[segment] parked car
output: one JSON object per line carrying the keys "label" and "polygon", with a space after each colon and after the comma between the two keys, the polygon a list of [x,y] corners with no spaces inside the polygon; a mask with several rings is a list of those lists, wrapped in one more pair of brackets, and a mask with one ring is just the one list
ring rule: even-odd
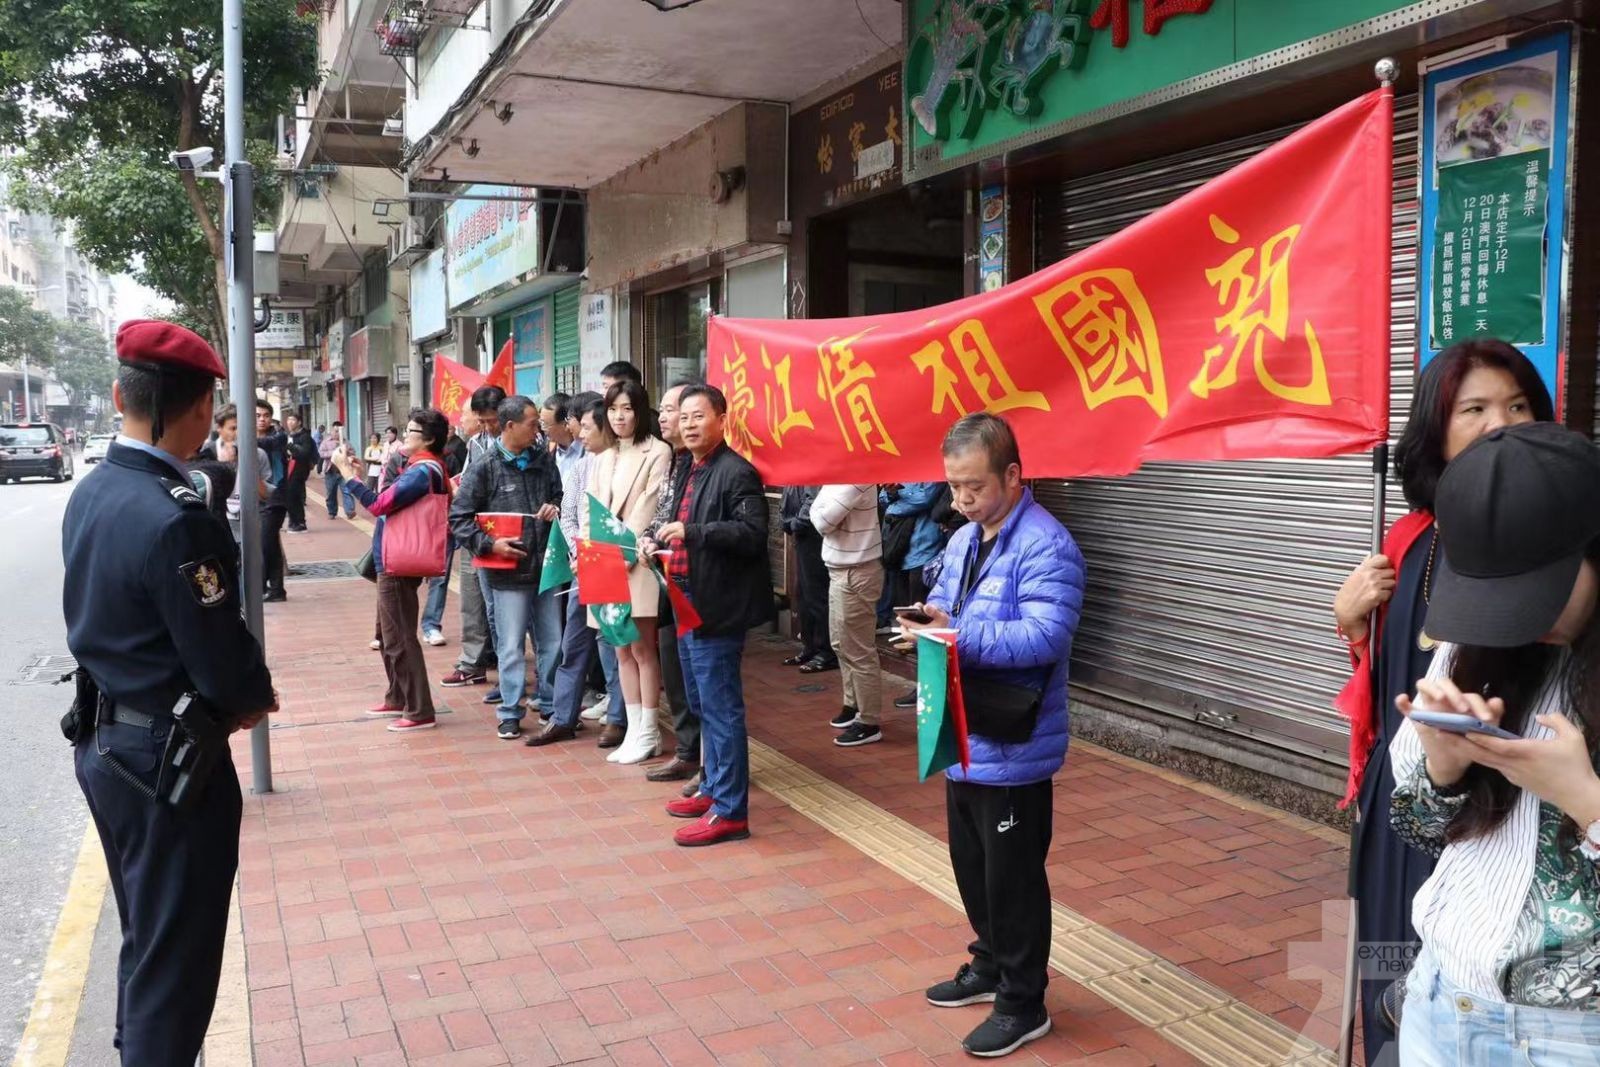
{"label": "parked car", "polygon": [[84,445],[82,453],[82,460],[87,464],[92,464],[104,459],[111,444],[115,439],[115,434],[95,434],[89,436]]}
{"label": "parked car", "polygon": [[74,474],[71,450],[66,446],[64,433],[60,427],[44,423],[0,423],[0,483],[20,480],[25,477],[46,477],[58,482],[71,480]]}

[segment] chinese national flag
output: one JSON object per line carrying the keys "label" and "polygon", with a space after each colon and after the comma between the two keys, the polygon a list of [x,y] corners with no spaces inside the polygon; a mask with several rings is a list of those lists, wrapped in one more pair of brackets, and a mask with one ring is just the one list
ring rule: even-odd
{"label": "chinese national flag", "polygon": [[502,347],[490,369],[481,384],[497,386],[504,390],[508,396],[516,393],[514,361],[514,342],[509,338]]}
{"label": "chinese national flag", "polygon": [[1080,252],[992,291],[924,310],[841,319],[711,319],[706,377],[726,394],[728,444],[752,461],[768,485],[809,485],[837,481],[842,470],[861,483],[942,480],[941,440],[951,424],[964,415],[987,410],[1012,424],[1030,477],[1124,476],[1148,462],[1327,457],[1370,449],[1388,436],[1394,150],[1392,89],[1379,89],[1345,104],[1179,199]]}
{"label": "chinese national flag", "polygon": [[[485,512],[477,515],[476,520],[481,530],[492,539],[511,538],[520,542],[523,534],[523,525],[527,516],[517,513],[497,513]],[[492,556],[473,556],[473,565],[482,569],[514,570],[518,565],[518,561],[491,555]]]}
{"label": "chinese national flag", "polygon": [[[684,590],[663,573],[672,554],[671,550],[657,553],[657,561],[656,574],[666,594],[674,616],[677,635],[681,637],[698,628],[703,621]],[[679,551],[688,551],[685,547]]]}
{"label": "chinese national flag", "polygon": [[590,540],[581,540],[578,545],[576,574],[579,587],[580,603],[586,606],[609,604],[632,603],[628,566],[618,545]]}
{"label": "chinese national flag", "polygon": [[443,413],[452,427],[459,425],[462,415],[469,405],[472,392],[483,384],[483,378],[480,373],[446,357],[436,355],[433,370],[433,407]]}

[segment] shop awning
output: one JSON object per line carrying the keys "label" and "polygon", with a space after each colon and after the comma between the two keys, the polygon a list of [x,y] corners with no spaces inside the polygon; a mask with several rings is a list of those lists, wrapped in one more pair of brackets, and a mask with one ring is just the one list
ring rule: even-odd
{"label": "shop awning", "polygon": [[661,12],[638,0],[536,0],[475,81],[409,155],[422,179],[590,188],[744,100],[789,103],[883,55],[900,43],[902,11],[899,0],[705,0],[677,11]]}

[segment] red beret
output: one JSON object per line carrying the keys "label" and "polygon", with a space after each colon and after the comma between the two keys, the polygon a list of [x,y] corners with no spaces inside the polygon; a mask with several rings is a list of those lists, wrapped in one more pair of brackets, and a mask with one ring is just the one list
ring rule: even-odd
{"label": "red beret", "polygon": [[226,367],[212,346],[191,330],[171,322],[143,319],[126,321],[118,327],[115,343],[117,358],[123,362],[157,368],[185,369],[199,371],[220,379],[227,378]]}

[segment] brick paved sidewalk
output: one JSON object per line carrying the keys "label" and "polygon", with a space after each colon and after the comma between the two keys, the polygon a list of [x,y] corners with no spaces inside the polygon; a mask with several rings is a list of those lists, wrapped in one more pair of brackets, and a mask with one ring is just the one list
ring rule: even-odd
{"label": "brick paved sidewalk", "polygon": [[[886,742],[851,751],[831,745],[837,674],[804,678],[778,665],[788,646],[756,635],[745,665],[757,766],[750,841],[700,850],[676,849],[662,805],[676,788],[644,782],[642,770],[607,764],[588,737],[543,751],[497,741],[482,689],[436,689],[441,729],[397,737],[362,712],[383,695],[381,663],[367,647],[373,628],[374,588],[361,580],[290,580],[288,602],[266,606],[269,655],[284,705],[271,733],[277,793],[246,797],[240,886],[256,1065],[722,1064],[964,1063],[959,1041],[986,1009],[934,1010],[921,992],[963,962],[969,931],[949,892],[940,782],[916,783],[911,713],[885,709]],[[1125,1064],[1329,1062],[1316,1045],[1271,1044],[1271,1029],[1332,1044],[1344,919],[1340,906],[1344,850],[1339,834],[1076,742],[1059,782],[1051,877],[1057,908],[1056,967],[1047,998],[1056,1029],[1007,1062]],[[356,558],[367,537],[313,504],[310,534],[284,534],[292,563]],[[453,595],[444,627],[451,644],[427,652],[435,678],[452,665],[459,619]],[[235,750],[248,789],[248,746]]]}

